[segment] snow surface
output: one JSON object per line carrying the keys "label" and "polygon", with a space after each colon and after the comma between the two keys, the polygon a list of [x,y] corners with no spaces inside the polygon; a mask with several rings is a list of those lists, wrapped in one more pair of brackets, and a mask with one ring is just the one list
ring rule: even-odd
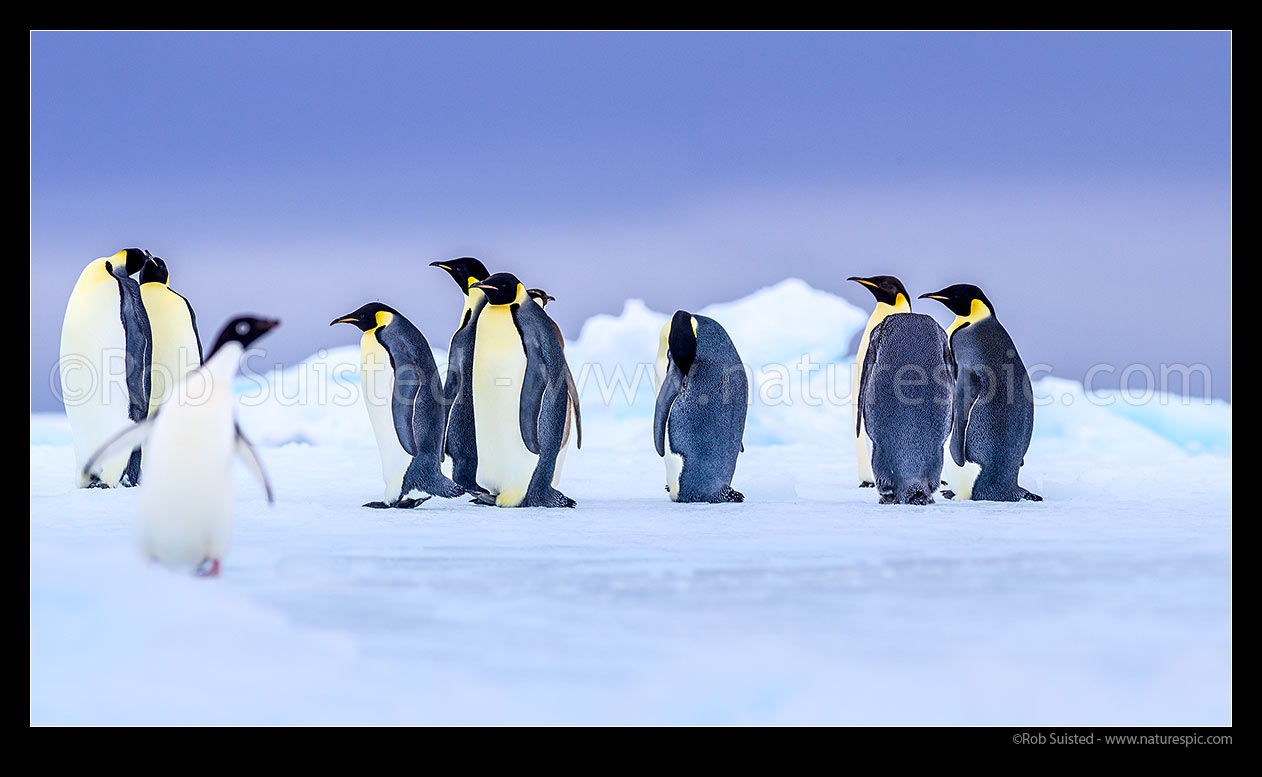
{"label": "snow surface", "polygon": [[[663,465],[651,446],[652,370],[659,328],[670,316],[630,300],[620,316],[595,316],[566,347],[583,399],[585,449],[569,453],[561,489],[580,503],[576,510],[504,510],[436,499],[411,512],[359,508],[381,491],[379,462],[358,390],[358,346],[332,348],[287,371],[240,379],[241,425],[259,446],[278,498],[273,508],[241,466],[235,539],[220,580],[190,579],[141,562],[130,540],[137,490],[76,490],[66,418],[51,413],[31,416],[31,723],[36,724],[533,724],[1231,724],[1231,408],[1226,403],[1086,395],[1080,383],[1052,378],[1038,379],[1035,436],[1021,480],[1046,502],[879,506],[873,490],[855,488],[847,347],[868,313],[791,279],[746,299],[697,311],[724,323],[756,380],[748,430],[734,483],[749,499],[741,505],[675,505],[665,498]],[[428,333],[441,364],[447,333]]]}

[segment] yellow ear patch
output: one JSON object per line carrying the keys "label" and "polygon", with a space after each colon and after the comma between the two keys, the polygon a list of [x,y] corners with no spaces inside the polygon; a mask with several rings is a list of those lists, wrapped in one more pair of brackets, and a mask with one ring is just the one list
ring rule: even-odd
{"label": "yellow ear patch", "polygon": [[697,335],[698,327],[698,323],[695,317],[691,317],[691,322],[692,328],[694,335],[694,339]]}
{"label": "yellow ear patch", "polygon": [[472,286],[474,284],[479,282],[479,280],[471,276],[467,278],[466,285],[467,288]]}
{"label": "yellow ear patch", "polygon": [[375,313],[376,329],[387,325],[393,320],[393,315],[386,311],[379,311]]}
{"label": "yellow ear patch", "polygon": [[986,318],[991,316],[991,310],[979,299],[973,299],[971,303],[969,316],[957,316],[950,326],[947,330],[948,336],[965,324],[973,324]]}

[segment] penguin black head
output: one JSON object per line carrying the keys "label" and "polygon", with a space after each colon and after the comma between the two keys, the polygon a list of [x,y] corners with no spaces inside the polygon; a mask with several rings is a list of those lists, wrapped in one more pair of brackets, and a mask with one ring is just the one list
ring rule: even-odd
{"label": "penguin black head", "polygon": [[899,305],[898,298],[900,293],[910,308],[910,297],[902,283],[896,276],[879,275],[865,278],[853,276],[846,279],[864,284],[878,301],[893,306]]}
{"label": "penguin black head", "polygon": [[120,272],[126,276],[130,276],[140,271],[152,256],[146,250],[135,248],[127,248],[110,257],[106,262],[107,271],[121,278]]}
{"label": "penguin black head", "polygon": [[169,274],[165,261],[158,257],[150,257],[140,272],[138,280],[141,285],[148,283],[155,282],[165,284],[169,284]]}
{"label": "penguin black head", "polygon": [[516,276],[510,273],[496,273],[479,282],[472,284],[469,288],[480,288],[486,296],[489,304],[494,305],[506,305],[517,301],[526,293],[521,283]]}
{"label": "penguin black head", "polygon": [[484,265],[480,260],[470,257],[464,257],[452,260],[431,262],[430,266],[439,268],[446,271],[455,281],[463,293],[467,294],[470,286],[475,282],[487,279],[491,275]]}
{"label": "penguin black head", "polygon": [[526,292],[530,298],[538,302],[541,306],[546,308],[547,303],[551,301],[555,301],[555,298],[545,292],[544,290],[535,288],[536,289],[527,289]]}
{"label": "penguin black head", "polygon": [[672,317],[668,342],[668,353],[683,375],[687,375],[696,358],[697,342],[697,335],[691,314],[682,310],[677,310]]}
{"label": "penguin black head", "polygon": [[353,324],[363,331],[368,332],[384,324],[379,315],[383,314],[398,315],[396,310],[380,302],[372,302],[364,305],[352,312],[333,320],[330,326],[340,323],[346,323]]}
{"label": "penguin black head", "polygon": [[950,310],[958,316],[967,317],[975,313],[974,306],[975,301],[979,302],[987,308],[994,315],[994,307],[979,287],[971,284],[955,284],[939,291],[921,295],[921,298],[935,299],[941,302]]}
{"label": "penguin black head", "polygon": [[213,347],[208,355],[207,359],[227,343],[234,342],[240,343],[243,349],[247,347],[256,340],[279,325],[279,320],[258,317],[251,315],[245,315],[234,318],[228,322],[220,332]]}

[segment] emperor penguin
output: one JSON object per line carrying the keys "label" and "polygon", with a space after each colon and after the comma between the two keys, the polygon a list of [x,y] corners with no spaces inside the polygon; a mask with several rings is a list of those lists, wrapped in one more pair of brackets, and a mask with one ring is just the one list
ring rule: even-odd
{"label": "emperor penguin", "polygon": [[130,247],[111,256],[96,259],[85,267],[74,286],[65,313],[61,335],[59,367],[62,393],[74,441],[77,487],[113,487],[138,485],[142,455],[138,449],[122,451],[96,461],[93,468],[84,468],[89,457],[125,423],[142,421],[149,415],[152,347],[150,324],[137,282],[130,277],[141,270],[149,258],[148,252]]}
{"label": "emperor penguin", "polygon": [[166,401],[183,375],[202,364],[203,353],[193,308],[187,299],[170,287],[168,267],[163,259],[150,256],[138,275],[141,298],[149,320],[152,335],[151,396],[148,415],[152,416]]}
{"label": "emperor penguin", "polygon": [[862,371],[873,329],[890,314],[911,312],[910,298],[901,281],[893,276],[880,275],[864,278],[853,276],[847,279],[866,286],[876,299],[876,305],[859,340],[852,377],[851,403],[853,416],[857,421],[855,440],[859,483],[860,487],[874,487],[875,481],[871,466],[871,450],[870,439],[864,428],[862,420],[862,405],[860,393],[860,386]]}
{"label": "emperor penguin", "polygon": [[486,279],[490,274],[480,260],[469,256],[452,260],[433,262],[429,265],[444,270],[453,278],[463,294],[464,303],[458,326],[450,341],[446,378],[444,382],[444,405],[446,409],[442,453],[452,460],[452,480],[470,492],[485,492],[476,481],[478,458],[473,408],[472,357],[476,333],[475,322],[487,300],[481,289],[474,288],[474,284]]}
{"label": "emperor penguin", "polygon": [[442,381],[427,340],[409,320],[390,306],[374,301],[332,321],[330,326],[342,323],[352,324],[361,330],[361,383],[365,404],[377,443],[385,486],[384,500],[364,504],[373,508],[408,508],[417,506],[433,496],[450,498],[462,495],[466,491],[441,473],[444,413]]}
{"label": "emperor penguin", "polygon": [[872,443],[871,466],[881,504],[929,504],[941,481],[945,443],[950,433],[954,379],[947,336],[933,318],[924,314],[902,313],[888,316],[873,329],[861,378],[862,413],[856,424],[863,423]]}
{"label": "emperor penguin", "polygon": [[998,501],[1043,501],[1041,497],[1019,486],[1017,478],[1032,437],[1034,408],[1031,381],[1011,337],[995,316],[993,304],[975,284],[957,284],[920,297],[941,301],[956,317],[947,331],[957,369],[953,424],[945,479],[958,499]]}
{"label": "emperor penguin", "polygon": [[[502,507],[574,507],[576,502],[551,485],[565,427],[570,392],[563,349],[550,318],[529,296],[521,282],[512,273],[497,273],[473,285],[486,295],[486,303],[474,321],[476,333],[472,362],[472,394],[478,457],[476,482],[494,497],[494,503]],[[484,496],[477,500],[489,503],[491,498]]]}
{"label": "emperor penguin", "polygon": [[279,324],[276,320],[247,315],[231,319],[219,334],[204,364],[186,373],[158,413],[124,429],[106,443],[84,464],[83,473],[91,471],[99,459],[143,445],[145,449],[145,482],[140,494],[136,534],[138,546],[146,557],[171,568],[217,577],[231,537],[234,508],[232,465],[234,453],[240,456],[263,486],[270,504],[274,498],[259,458],[235,421],[236,402],[232,386],[244,348]]}
{"label": "emperor penguin", "polygon": [[[571,433],[571,427],[575,428],[576,448],[581,449],[582,436],[581,415],[577,388],[567,361],[566,376],[569,393],[569,401],[560,451],[558,455],[552,485],[558,487]],[[546,311],[547,304],[556,299],[541,289],[526,289],[529,297]],[[563,350],[565,346],[564,336],[558,324],[552,319],[552,325]]]}
{"label": "emperor penguin", "polygon": [[666,336],[668,347],[665,374],[657,396],[654,418],[654,441],[658,455],[665,460],[668,496],[675,502],[743,502],[745,496],[731,487],[739,453],[743,452],[743,433],[747,416],[748,378],[737,350],[723,327],[713,319],[679,310],[672,316]]}

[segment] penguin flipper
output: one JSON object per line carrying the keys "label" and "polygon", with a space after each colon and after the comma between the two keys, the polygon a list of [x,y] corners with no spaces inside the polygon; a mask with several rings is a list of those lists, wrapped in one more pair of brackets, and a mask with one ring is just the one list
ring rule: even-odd
{"label": "penguin flipper", "polygon": [[683,386],[683,378],[677,365],[671,359],[667,367],[667,372],[657,397],[654,418],[654,442],[659,457],[664,457],[666,453],[666,427],[671,409]]}
{"label": "penguin flipper", "polygon": [[871,366],[877,362],[877,350],[881,337],[884,332],[884,320],[873,329],[870,336],[868,349],[861,372],[858,397],[858,410],[855,414],[855,434],[856,438],[860,437],[863,427],[863,420],[865,404],[864,399],[866,384],[871,373]]}
{"label": "penguin flipper", "polygon": [[417,400],[421,389],[419,376],[422,372],[412,364],[403,364],[395,367],[391,404],[392,416],[397,439],[405,451],[412,456],[418,455],[419,451],[416,441],[413,424]]}
{"label": "penguin flipper", "polygon": [[242,432],[239,424],[234,424],[235,432],[235,452],[244,462],[263,487],[269,504],[274,504],[274,498],[272,488],[255,449]]}
{"label": "penguin flipper", "polygon": [[547,371],[536,348],[527,348],[527,360],[519,402],[519,424],[523,442],[528,450],[537,455],[541,452],[539,436],[539,424],[545,391],[547,387]]}
{"label": "penguin flipper", "polygon": [[962,371],[956,382],[950,443],[950,453],[957,466],[964,466],[966,459],[966,437],[969,418],[973,405],[983,389],[981,376],[970,370]]}
{"label": "penguin flipper", "polygon": [[578,394],[575,382],[567,361],[565,367],[568,396],[568,400],[572,409],[576,434],[576,448],[581,450],[582,440],[582,434],[581,415]]}
{"label": "penguin flipper", "polygon": [[158,416],[156,414],[152,417],[126,426],[100,446],[88,459],[83,466],[81,472],[81,477],[84,482],[90,482],[101,460],[112,456],[125,450],[132,451],[142,446],[152,432],[154,419]]}
{"label": "penguin flipper", "polygon": [[196,315],[191,303],[182,295],[171,290],[184,301],[189,312],[191,326],[198,349],[199,365],[205,362],[203,347],[197,326]]}

